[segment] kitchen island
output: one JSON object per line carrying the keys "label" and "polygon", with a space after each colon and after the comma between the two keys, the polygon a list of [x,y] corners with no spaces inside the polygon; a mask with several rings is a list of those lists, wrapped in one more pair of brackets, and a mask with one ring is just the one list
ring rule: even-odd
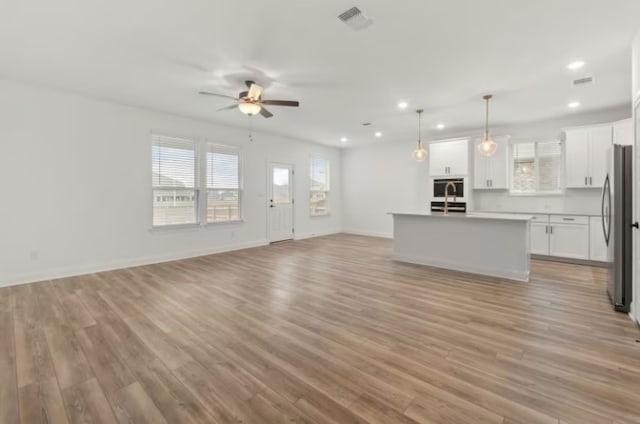
{"label": "kitchen island", "polygon": [[520,281],[529,281],[530,263],[529,241],[531,216],[526,215],[481,213],[452,213],[448,214],[423,212],[414,213],[392,212],[393,220],[393,259],[400,261]]}

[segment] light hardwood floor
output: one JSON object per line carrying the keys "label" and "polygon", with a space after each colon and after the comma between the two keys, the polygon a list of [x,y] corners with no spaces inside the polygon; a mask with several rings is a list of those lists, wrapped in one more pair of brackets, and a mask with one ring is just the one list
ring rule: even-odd
{"label": "light hardwood floor", "polygon": [[640,423],[640,332],[624,314],[614,313],[606,297],[603,269],[535,261],[531,283],[515,283],[392,262],[390,240],[347,235],[337,235],[168,263],[0,289],[0,423],[117,423],[506,423]]}

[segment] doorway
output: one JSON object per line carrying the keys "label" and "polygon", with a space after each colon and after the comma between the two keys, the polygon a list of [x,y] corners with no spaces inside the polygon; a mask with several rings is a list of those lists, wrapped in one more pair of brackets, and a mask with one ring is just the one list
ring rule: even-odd
{"label": "doorway", "polygon": [[294,238],[294,213],[293,180],[294,170],[293,165],[280,163],[270,163],[268,167],[269,194],[268,201],[268,241],[272,243],[286,240],[290,240]]}

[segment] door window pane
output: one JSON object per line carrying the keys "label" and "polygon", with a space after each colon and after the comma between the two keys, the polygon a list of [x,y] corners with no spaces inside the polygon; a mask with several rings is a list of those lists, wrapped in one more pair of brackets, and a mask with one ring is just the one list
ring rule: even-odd
{"label": "door window pane", "polygon": [[272,189],[273,203],[279,204],[286,203],[291,203],[290,183],[289,178],[290,176],[290,172],[288,168],[273,168],[273,184]]}

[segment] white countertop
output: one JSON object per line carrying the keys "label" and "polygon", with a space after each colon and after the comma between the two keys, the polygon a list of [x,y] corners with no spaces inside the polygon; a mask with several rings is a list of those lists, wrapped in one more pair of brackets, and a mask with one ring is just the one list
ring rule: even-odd
{"label": "white countertop", "polygon": [[479,211],[476,213],[499,214],[515,214],[538,215],[571,215],[580,216],[599,217],[602,215],[599,213],[587,213],[581,212],[563,211],[565,212],[559,211],[526,211],[522,212],[508,211]]}
{"label": "white countertop", "polygon": [[498,213],[476,212],[458,213],[460,212],[451,212],[446,215],[440,212],[430,212],[390,212],[387,214],[394,215],[417,216],[427,217],[453,219],[481,219],[483,220],[488,219],[497,220],[520,221],[529,221],[533,216],[524,214]]}

